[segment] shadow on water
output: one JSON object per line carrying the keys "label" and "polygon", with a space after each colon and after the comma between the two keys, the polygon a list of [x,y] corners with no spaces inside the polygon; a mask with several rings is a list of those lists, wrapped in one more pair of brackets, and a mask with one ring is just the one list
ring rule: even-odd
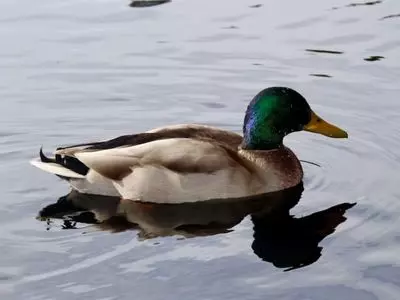
{"label": "shadow on water", "polygon": [[253,8],[259,8],[263,6],[262,4],[254,4],[256,5],[251,5],[248,7]]}
{"label": "shadow on water", "polygon": [[370,1],[358,2],[351,3],[341,7],[333,7],[332,10],[335,10],[340,8],[355,7],[370,6],[380,4],[384,1],[382,0],[378,0],[374,1]]}
{"label": "shadow on water", "polygon": [[305,49],[305,51],[315,53],[332,54],[342,54],[345,52],[341,51],[332,50],[316,49]]}
{"label": "shadow on water", "polygon": [[163,4],[170,2],[172,1],[170,0],[133,0],[130,4],[129,6],[132,7],[136,7],[138,8],[155,6]]}
{"label": "shadow on water", "polygon": [[309,76],[317,77],[328,78],[332,78],[332,76],[327,74],[319,73],[313,73],[308,75],[311,75]]}
{"label": "shadow on water", "polygon": [[376,1],[370,1],[354,3],[349,3],[351,4],[346,5],[346,7],[350,7],[365,6],[370,6],[382,3],[384,1],[382,0],[378,0]]}
{"label": "shadow on water", "polygon": [[287,190],[244,199],[214,200],[193,203],[171,204],[161,204],[137,202],[111,197],[80,194],[74,191],[62,197],[55,203],[44,207],[39,213],[38,218],[52,224],[51,219],[63,219],[62,229],[77,229],[77,223],[93,224],[97,229],[115,232],[130,230],[137,230],[139,240],[165,236],[182,236],[187,238],[228,233],[248,215],[253,223],[253,239],[251,247],[254,253],[261,259],[287,271],[307,266],[317,261],[321,255],[322,247],[318,245],[323,239],[334,232],[337,226],[346,220],[344,213],[356,203],[342,203],[304,217],[296,218],[289,213],[290,209],[297,205],[303,192],[303,183],[295,187]]}
{"label": "shadow on water", "polygon": [[391,14],[386,16],[385,16],[380,19],[380,20],[384,20],[389,19],[396,18],[400,17],[400,14]]}
{"label": "shadow on water", "polygon": [[384,59],[384,57],[382,56],[371,56],[367,58],[364,58],[365,61],[369,61],[373,62],[374,61],[378,61]]}

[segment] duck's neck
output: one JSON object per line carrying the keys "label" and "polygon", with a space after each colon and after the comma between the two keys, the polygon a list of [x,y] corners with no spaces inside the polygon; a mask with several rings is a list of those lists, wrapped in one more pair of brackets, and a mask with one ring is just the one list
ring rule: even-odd
{"label": "duck's neck", "polygon": [[245,150],[274,150],[283,147],[282,141],[277,143],[277,142],[269,140],[260,140],[256,138],[252,137],[250,138],[244,138],[241,145],[241,148]]}
{"label": "duck's neck", "polygon": [[245,123],[243,127],[243,140],[241,146],[242,149],[251,150],[271,150],[278,149],[283,147],[283,135],[279,134],[275,129],[260,123],[261,123],[258,118],[249,118]]}

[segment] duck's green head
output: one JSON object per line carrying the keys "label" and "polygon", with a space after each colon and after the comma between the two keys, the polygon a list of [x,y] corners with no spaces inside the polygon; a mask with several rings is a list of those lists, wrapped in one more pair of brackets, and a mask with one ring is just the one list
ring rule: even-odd
{"label": "duck's green head", "polygon": [[333,138],[347,138],[348,136],[345,131],[335,126],[328,123],[314,113],[305,99],[302,95],[292,89],[284,87],[270,87],[259,92],[252,100],[248,106],[244,121],[243,129],[244,139],[241,147],[245,149],[262,150],[266,150],[278,148],[282,145],[283,139],[286,135],[296,131],[303,130],[321,134]]}

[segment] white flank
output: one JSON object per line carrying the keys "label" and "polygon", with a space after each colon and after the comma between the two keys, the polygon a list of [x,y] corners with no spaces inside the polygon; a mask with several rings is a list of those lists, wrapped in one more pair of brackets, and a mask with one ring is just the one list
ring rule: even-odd
{"label": "white flank", "polygon": [[[87,166],[101,173],[109,168],[114,168],[120,166],[129,167],[132,171],[119,181],[112,181],[123,198],[127,199],[163,203],[172,203],[193,202],[218,198],[236,198],[265,192],[268,187],[265,182],[234,161],[224,149],[211,143],[189,139],[178,138],[155,141],[129,147],[90,152],[75,153],[75,156]],[[207,172],[175,172],[167,166],[183,164],[189,169],[207,169]]]}
{"label": "white flank", "polygon": [[119,194],[112,181],[92,169],[90,169],[84,180],[80,179],[69,179],[69,183],[71,187],[81,193],[85,194],[100,195],[105,196],[120,197],[121,195]]}

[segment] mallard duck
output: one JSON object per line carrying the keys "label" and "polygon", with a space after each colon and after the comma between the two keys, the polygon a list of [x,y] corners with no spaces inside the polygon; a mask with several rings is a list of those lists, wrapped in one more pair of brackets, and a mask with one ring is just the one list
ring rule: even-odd
{"label": "mallard duck", "polygon": [[143,133],[119,137],[108,141],[75,145],[56,149],[55,158],[48,158],[40,150],[40,158],[32,161],[33,165],[67,180],[72,188],[82,193],[115,196],[136,201],[163,203],[195,202],[214,199],[250,197],[255,195],[287,189],[300,183],[303,177],[303,171],[299,160],[291,150],[283,145],[283,138],[290,133],[303,130],[324,135],[333,138],[348,138],[347,132],[328,123],[314,113],[303,96],[294,90],[286,87],[270,87],[259,92],[250,102],[245,113],[243,128],[243,137],[235,133],[203,125],[179,125],[159,128]]}

